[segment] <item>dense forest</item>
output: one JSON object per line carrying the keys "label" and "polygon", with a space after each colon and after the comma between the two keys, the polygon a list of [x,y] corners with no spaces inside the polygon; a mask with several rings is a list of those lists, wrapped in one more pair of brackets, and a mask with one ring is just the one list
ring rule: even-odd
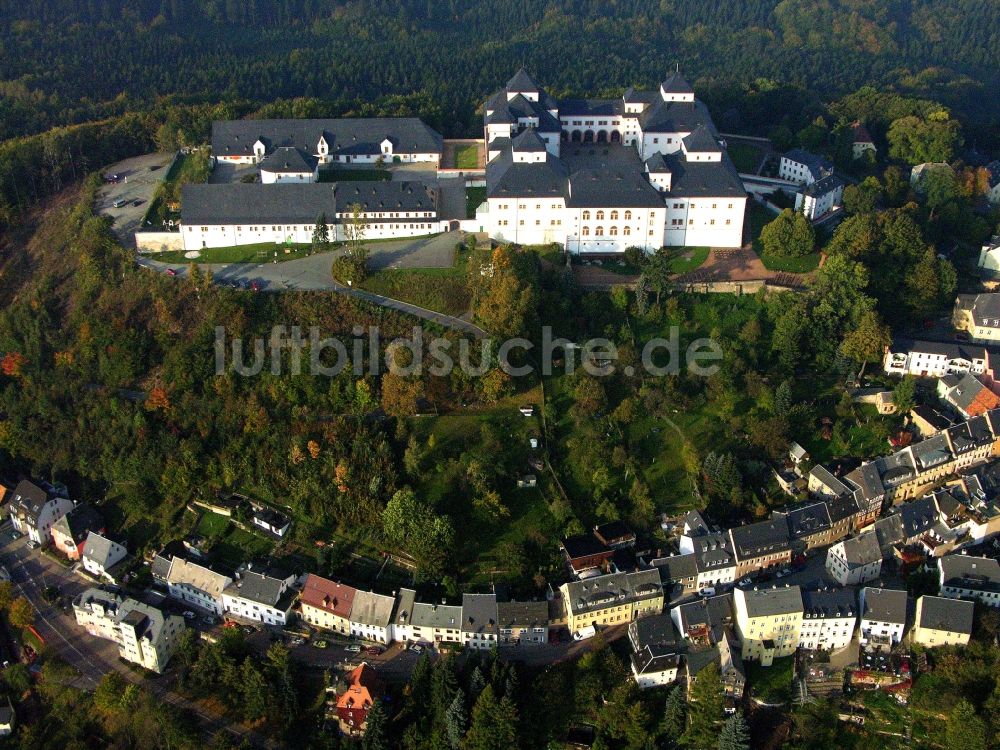
{"label": "dense forest", "polygon": [[[266,102],[307,97],[298,114],[418,114],[447,135],[472,135],[478,131],[477,104],[523,63],[557,96],[619,92],[628,85],[653,86],[678,63],[707,101],[734,101],[737,94],[788,86],[827,99],[870,84],[943,102],[972,122],[995,121],[1000,101],[983,95],[1000,88],[995,56],[1000,46],[1000,6],[988,0],[822,0],[745,0],[741,2],[681,0],[556,0],[544,3],[525,0],[425,0],[332,2],[320,0],[59,0],[43,3],[0,2],[0,139],[149,108],[155,102]],[[721,123],[736,127],[744,124],[733,114]]]}

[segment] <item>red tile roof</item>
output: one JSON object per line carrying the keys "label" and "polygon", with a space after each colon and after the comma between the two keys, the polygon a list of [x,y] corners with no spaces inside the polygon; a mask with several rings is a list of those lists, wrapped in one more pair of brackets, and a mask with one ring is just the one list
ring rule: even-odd
{"label": "red tile roof", "polygon": [[311,574],[307,576],[301,596],[301,602],[345,618],[350,616],[356,590],[350,586]]}

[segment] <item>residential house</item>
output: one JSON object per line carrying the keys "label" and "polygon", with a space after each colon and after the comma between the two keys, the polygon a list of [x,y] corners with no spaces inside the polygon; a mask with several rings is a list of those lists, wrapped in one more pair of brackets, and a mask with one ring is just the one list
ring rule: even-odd
{"label": "residential house", "polygon": [[396,597],[377,594],[371,591],[357,590],[354,597],[350,618],[350,631],[353,636],[367,640],[385,644],[391,643],[393,639],[392,617],[396,602]]}
{"label": "residential house", "polygon": [[27,480],[21,480],[14,489],[9,504],[9,511],[14,530],[26,536],[32,541],[41,546],[46,546],[51,540],[51,530],[53,525],[73,508],[74,504],[64,496],[66,488],[58,488],[43,482],[36,484]]}
{"label": "residential house", "polygon": [[961,415],[965,419],[982,414],[1000,406],[1000,398],[970,372],[961,377],[954,375],[946,375],[938,381],[937,392],[939,397]]}
{"label": "residential house", "polygon": [[73,607],[77,623],[86,629],[91,635],[118,643],[120,657],[157,673],[162,673],[176,649],[185,626],[182,617],[165,613],[160,609],[130,598],[126,598],[98,589],[92,588],[86,590],[74,600]]}
{"label": "residential house", "polygon": [[749,573],[766,568],[788,564],[791,560],[791,549],[787,523],[773,518],[768,520],[729,529],[730,539],[737,563],[735,575],[738,580]]}
{"label": "residential house", "polygon": [[638,652],[649,646],[659,646],[677,650],[679,638],[677,631],[669,613],[664,612],[640,617],[629,624],[627,631],[628,637],[633,651]]}
{"label": "residential house", "polygon": [[821,499],[830,500],[851,495],[853,491],[850,487],[820,464],[816,464],[810,471],[808,475],[808,491],[811,496]]}
{"label": "residential house", "polygon": [[939,342],[923,341],[895,338],[886,350],[883,362],[883,370],[891,375],[939,378],[949,374],[963,374],[970,373],[994,377],[990,352],[981,345],[956,342]]}
{"label": "residential house", "polygon": [[993,458],[995,453],[994,429],[991,425],[991,421],[995,423],[1000,411],[992,410],[985,415],[977,416],[948,428],[944,432],[954,459],[954,471],[963,471],[975,465],[983,463]]}
{"label": "residential house", "polygon": [[718,666],[727,703],[739,703],[743,696],[746,684],[745,668],[739,649],[739,645],[730,630],[726,629],[716,645],[709,646],[701,645],[695,646],[685,653],[684,661],[688,700],[691,700],[691,693],[699,675],[704,668],[713,663]]}
{"label": "residential house", "polygon": [[498,641],[498,607],[495,594],[471,594],[467,593],[463,595],[461,628],[462,636],[462,642],[467,646],[478,649],[488,649],[494,647]]}
{"label": "residential house", "polygon": [[694,593],[700,590],[698,565],[696,561],[696,556],[693,552],[652,559],[650,564],[659,572],[661,584],[668,599],[675,593],[685,595]]}
{"label": "residential house", "polygon": [[901,642],[905,634],[908,614],[909,598],[906,591],[880,588],[866,587],[859,591],[860,617],[860,639],[862,644],[881,645],[889,646]]}
{"label": "residential house", "polygon": [[792,441],[789,446],[788,458],[798,473],[802,473],[803,466],[810,461],[810,457],[807,451],[801,445],[794,441]]}
{"label": "residential house", "polygon": [[261,160],[258,167],[262,184],[293,182],[298,183],[310,183],[318,181],[318,170],[319,160],[307,152],[292,146],[285,146],[277,148]]}
{"label": "residential house", "polygon": [[728,533],[709,531],[707,525],[696,524],[685,528],[689,529],[680,537],[679,548],[681,553],[692,554],[697,574],[695,585],[696,590],[701,591],[706,589],[733,583],[736,579],[737,565]]}
{"label": "residential house", "polygon": [[105,531],[105,524],[102,516],[94,507],[86,503],[79,503],[52,525],[51,532],[52,541],[55,548],[71,560],[80,560],[88,535],[92,530],[102,535]]}
{"label": "residential house", "polygon": [[979,343],[988,343],[1000,341],[1000,293],[981,293],[977,294],[962,294],[957,297],[953,311],[952,323],[957,330],[968,332],[972,340]]}
{"label": "residential house", "polygon": [[340,730],[350,736],[362,736],[367,728],[367,717],[375,701],[381,699],[382,685],[375,670],[364,661],[348,674],[346,688],[337,696],[336,711]]}
{"label": "residential house", "polygon": [[569,565],[573,572],[578,574],[584,571],[603,568],[611,558],[613,554],[613,550],[594,536],[589,534],[582,534],[565,538],[562,543],[561,548]]}
{"label": "residential house", "polygon": [[398,592],[391,621],[393,638],[404,643],[417,640],[413,632],[412,620],[416,594],[414,590],[403,588]]}
{"label": "residential house", "polygon": [[302,619],[310,625],[349,636],[351,630],[350,620],[354,599],[357,593],[354,588],[310,573],[305,579],[300,596],[300,608]]}
{"label": "residential house", "polygon": [[256,526],[280,538],[284,537],[290,528],[291,522],[287,516],[275,510],[265,507],[259,507],[254,510],[251,517],[252,523]]}
{"label": "residential house", "polygon": [[661,686],[676,682],[681,666],[681,656],[676,652],[664,647],[650,645],[638,651],[632,652],[630,660],[631,668],[635,681],[639,688],[645,688]]}
{"label": "residential house", "polygon": [[114,581],[115,577],[110,571],[127,556],[127,550],[125,546],[106,537],[92,530],[88,535],[82,551],[82,565],[87,572],[98,578],[105,578]]}
{"label": "residential house", "polygon": [[415,602],[410,623],[413,640],[426,643],[463,643],[462,622],[462,607],[450,605]]}
{"label": "residential house", "polygon": [[877,150],[871,135],[865,126],[859,121],[855,121],[851,126],[852,150],[852,157],[856,160],[864,157],[868,154],[871,154],[871,159],[875,157]]}
{"label": "residential house", "polygon": [[296,575],[266,569],[256,570],[250,566],[237,571],[235,580],[225,587],[222,597],[223,609],[226,614],[271,626],[284,627],[288,622],[289,615],[297,594],[292,585],[295,581]]}
{"label": "residential house", "polygon": [[671,608],[670,613],[671,619],[682,638],[694,645],[716,645],[724,636],[724,631],[734,623],[734,593],[726,594],[703,598]]}
{"label": "residential house", "polygon": [[911,637],[913,643],[929,647],[948,645],[967,645],[972,634],[974,610],[974,602],[943,597],[924,595],[917,600],[915,622]]}
{"label": "residential house", "polygon": [[933,495],[927,495],[894,508],[883,518],[878,519],[874,529],[884,559],[890,558],[904,548],[919,543],[924,536],[933,530],[940,520],[940,514]]}
{"label": "residential house", "polygon": [[801,149],[792,149],[781,156],[779,164],[779,178],[805,185],[812,184],[832,174],[834,167],[833,163],[824,157],[813,154]]}
{"label": "residential house", "polygon": [[167,588],[167,578],[172,560],[175,556],[197,562],[205,559],[203,552],[182,540],[173,540],[165,545],[163,549],[154,553],[150,565],[150,570],[154,585],[164,590]]}
{"label": "residential house", "polygon": [[831,538],[832,524],[827,504],[821,501],[798,507],[786,512],[775,512],[772,517],[776,520],[784,520],[787,525],[788,535],[794,551],[806,551],[817,547],[830,545],[834,540]]}
{"label": "residential house", "polygon": [[497,614],[499,630],[499,642],[513,644],[543,644],[548,642],[548,603],[544,601],[506,601],[497,603]]}
{"label": "residential house", "polygon": [[572,633],[588,626],[606,626],[629,623],[637,617],[662,611],[663,605],[663,594],[659,574],[656,570],[644,570],[631,573],[615,573],[584,580],[565,583],[560,587],[567,610],[568,620],[567,625]]}
{"label": "residential house", "polygon": [[[851,487],[858,506],[858,512],[855,517],[855,529],[860,530],[874,522],[881,512],[887,493],[882,477],[888,467],[871,462],[863,464],[850,472],[844,478],[846,483]],[[896,481],[895,475],[891,475],[887,478],[892,482]]]}
{"label": "residential house", "polygon": [[839,542],[828,549],[825,567],[828,573],[842,586],[859,585],[875,580],[880,576],[883,559],[877,536],[873,530]]}
{"label": "residential house", "polygon": [[234,580],[229,576],[212,570],[206,566],[176,556],[172,558],[167,577],[167,586],[169,595],[174,598],[201,608],[220,616],[223,614],[223,592]]}
{"label": "residential house", "polygon": [[940,596],[950,598],[975,599],[991,607],[1000,607],[1000,564],[995,559],[958,554],[941,557],[938,561]]}
{"label": "residential house", "polygon": [[858,619],[858,611],[856,589],[830,589],[832,590],[802,591],[803,610],[799,640],[799,646],[805,649],[835,651],[850,645]]}
{"label": "residential house", "polygon": [[815,222],[841,207],[845,183],[842,179],[832,173],[820,179],[800,187],[795,196],[795,210],[803,213],[808,220]]}
{"label": "residential house", "polygon": [[923,439],[934,435],[946,429],[952,425],[952,420],[947,417],[932,407],[924,405],[918,405],[912,408],[909,415],[912,426],[917,428],[919,434]]}
{"label": "residential house", "polygon": [[634,546],[636,541],[636,536],[623,521],[618,520],[595,526],[593,535],[603,544],[612,549],[620,549]]}
{"label": "residential house", "polygon": [[786,586],[774,588],[746,590],[736,589],[733,593],[733,598],[737,629],[742,646],[742,658],[759,660],[763,666],[770,666],[774,659],[793,654],[799,644],[803,617],[803,601],[799,586]]}
{"label": "residential house", "polygon": [[830,517],[831,525],[828,537],[830,544],[846,537],[856,529],[858,520],[861,515],[858,499],[860,494],[857,491],[831,499],[824,500]]}

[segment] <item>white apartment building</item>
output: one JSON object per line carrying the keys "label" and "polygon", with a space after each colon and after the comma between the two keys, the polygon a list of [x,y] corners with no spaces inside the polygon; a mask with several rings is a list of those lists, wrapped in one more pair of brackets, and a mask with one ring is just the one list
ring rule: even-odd
{"label": "white apartment building", "polygon": [[157,673],[162,673],[176,649],[185,626],[182,617],[167,614],[157,608],[129,598],[123,598],[99,589],[92,588],[85,591],[75,600],[73,605],[77,623],[86,629],[89,634],[118,643],[120,657]]}
{"label": "white apartment building", "polygon": [[176,556],[172,558],[167,577],[168,594],[175,599],[199,607],[216,615],[222,615],[224,610],[223,603],[223,592],[232,582],[232,578],[203,566]]}
{"label": "white apartment building", "polygon": [[810,185],[832,174],[834,166],[828,159],[808,152],[801,149],[793,149],[782,155],[779,164],[779,177],[803,185]]}
{"label": "white apartment building", "polygon": [[377,594],[369,591],[359,590],[354,595],[350,618],[350,632],[352,636],[384,644],[392,643],[393,639],[392,617],[396,601],[395,597]]}
{"label": "white apartment building", "polygon": [[842,205],[843,192],[845,184],[839,177],[831,174],[821,179],[804,186],[796,193],[795,204],[795,210],[803,213],[808,220],[814,221],[824,216]]}
{"label": "white apartment building", "polygon": [[882,555],[875,532],[867,532],[859,536],[841,541],[828,549],[825,569],[841,586],[857,586],[877,579],[881,573]]}
{"label": "white apartment building", "polygon": [[23,479],[13,490],[9,504],[9,513],[14,530],[41,546],[47,546],[51,539],[51,527],[74,507],[73,502],[61,495],[65,494],[65,488],[59,488],[43,483],[39,485]]}
{"label": "white apartment building", "polygon": [[883,363],[884,372],[892,375],[940,378],[950,374],[962,375],[970,372],[976,375],[986,374],[993,378],[992,364],[988,350],[981,346],[959,343],[948,343],[900,339],[894,341],[886,351]]}
{"label": "white apartment building", "polygon": [[271,626],[283,626],[287,624],[289,614],[297,593],[291,586],[295,579],[295,575],[272,575],[267,572],[248,569],[242,569],[236,573],[236,579],[228,584],[222,592],[222,608],[224,613]]}
{"label": "white apartment building", "polygon": [[990,607],[1000,607],[1000,563],[993,559],[962,554],[942,556],[938,561],[939,583],[939,596],[948,598],[977,600]]}
{"label": "white apartment building", "polygon": [[462,622],[461,626],[463,643],[472,648],[481,649],[493,648],[497,644],[499,631],[497,601],[495,594],[464,594],[462,608]]}
{"label": "white apartment building", "polygon": [[834,589],[832,590],[808,591],[802,592],[803,612],[799,642],[799,646],[807,649],[833,651],[846,647],[851,642],[858,619],[858,612],[855,589]]}
{"label": "white apartment building", "polygon": [[108,570],[126,557],[127,551],[125,546],[111,540],[91,530],[86,540],[81,558],[84,569],[92,575],[98,578],[108,577]]}
{"label": "white apartment building", "polygon": [[769,666],[773,659],[791,655],[799,646],[803,617],[803,599],[798,585],[765,589],[744,590],[737,588],[733,593],[733,602],[737,627],[742,645],[742,658],[758,660],[764,666]]}
{"label": "white apartment building", "polygon": [[860,627],[861,644],[868,644],[883,641],[889,644],[900,643],[905,633],[908,614],[909,597],[906,591],[868,587],[864,587],[859,591]]}

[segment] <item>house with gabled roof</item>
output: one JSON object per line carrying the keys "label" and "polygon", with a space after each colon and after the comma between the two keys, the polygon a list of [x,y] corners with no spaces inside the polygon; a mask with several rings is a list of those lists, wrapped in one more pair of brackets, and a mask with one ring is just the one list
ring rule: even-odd
{"label": "house with gabled roof", "polygon": [[866,587],[859,590],[860,628],[861,644],[890,647],[894,644],[901,642],[906,631],[908,616],[909,597],[906,591],[871,587]]}
{"label": "house with gabled roof", "polygon": [[852,538],[841,541],[829,548],[826,559],[826,570],[841,586],[858,585],[877,580],[881,573],[883,557],[876,532],[869,531]]}
{"label": "house with gabled roof", "polygon": [[463,643],[472,648],[481,649],[488,649],[494,647],[498,641],[498,606],[495,594],[475,594],[465,593],[463,597],[461,630]]}
{"label": "house with gabled roof", "polygon": [[782,519],[771,519],[728,529],[737,564],[735,575],[737,579],[757,570],[788,564],[791,560],[791,546],[787,523]]}
{"label": "house with gabled roof", "polygon": [[974,612],[974,602],[934,596],[924,595],[917,600],[915,621],[911,636],[913,643],[932,648],[947,645],[967,645],[972,635]]}
{"label": "house with gabled roof", "polygon": [[876,145],[869,131],[860,121],[856,120],[851,124],[852,158],[856,160],[864,157],[869,153],[873,159],[877,153]]}
{"label": "house with gabled roof", "polygon": [[80,503],[55,522],[50,531],[54,548],[71,560],[80,560],[88,536],[91,531],[101,534],[105,533],[105,522],[99,511],[88,503]]}
{"label": "house with gabled roof", "polygon": [[233,579],[228,575],[214,571],[206,565],[191,562],[176,555],[171,561],[166,580],[169,594],[173,598],[209,611],[217,615],[223,615],[223,592]]}
{"label": "house with gabled roof", "polygon": [[350,618],[350,633],[356,637],[385,644],[390,643],[393,639],[392,617],[396,602],[396,597],[379,594],[369,591],[357,590],[354,597]]}
{"label": "house with gabled roof", "polygon": [[94,531],[90,531],[83,548],[81,559],[84,569],[93,576],[114,581],[115,577],[112,571],[127,555],[127,548],[122,544]]}
{"label": "house with gabled roof", "polygon": [[354,599],[357,593],[356,589],[345,584],[327,579],[314,574],[308,574],[304,582],[300,597],[300,609],[302,617],[308,624],[345,635],[349,635],[351,631],[351,624],[350,620]]}
{"label": "house with gabled roof", "polygon": [[46,546],[51,542],[51,527],[74,507],[74,503],[65,497],[65,487],[58,488],[45,482],[34,483],[28,480],[21,480],[12,491],[9,503],[9,513],[14,530],[26,536],[32,541],[41,546]]}
{"label": "house with gabled roof", "polygon": [[771,588],[737,589],[732,593],[736,624],[742,647],[743,660],[750,659],[759,660],[763,666],[770,666],[774,659],[790,655],[799,647],[803,615],[803,601],[801,591],[797,585]]}
{"label": "house with gabled roof", "polygon": [[567,608],[568,628],[574,632],[590,626],[606,626],[627,624],[637,617],[661,611],[663,606],[663,592],[658,572],[654,570],[643,570],[632,573],[615,573],[584,580],[565,583],[560,587]]}
{"label": "house with gabled roof", "polygon": [[521,644],[543,644],[548,642],[549,607],[546,601],[497,601],[497,612],[500,643]]}
{"label": "house with gabled roof", "polygon": [[364,661],[347,675],[345,689],[337,696],[336,709],[339,726],[342,732],[353,737],[363,736],[367,728],[367,717],[376,700],[380,700],[383,690],[382,683],[374,669]]}
{"label": "house with gabled roof", "polygon": [[289,615],[298,593],[292,586],[297,576],[283,571],[267,568],[259,569],[252,565],[247,565],[237,571],[235,579],[223,591],[223,609],[225,614],[273,626],[283,626],[287,624]]}
{"label": "house with gabled roof", "polygon": [[942,556],[938,561],[939,585],[939,595],[948,598],[977,600],[991,607],[1000,607],[1000,564],[995,559],[962,554]]}

